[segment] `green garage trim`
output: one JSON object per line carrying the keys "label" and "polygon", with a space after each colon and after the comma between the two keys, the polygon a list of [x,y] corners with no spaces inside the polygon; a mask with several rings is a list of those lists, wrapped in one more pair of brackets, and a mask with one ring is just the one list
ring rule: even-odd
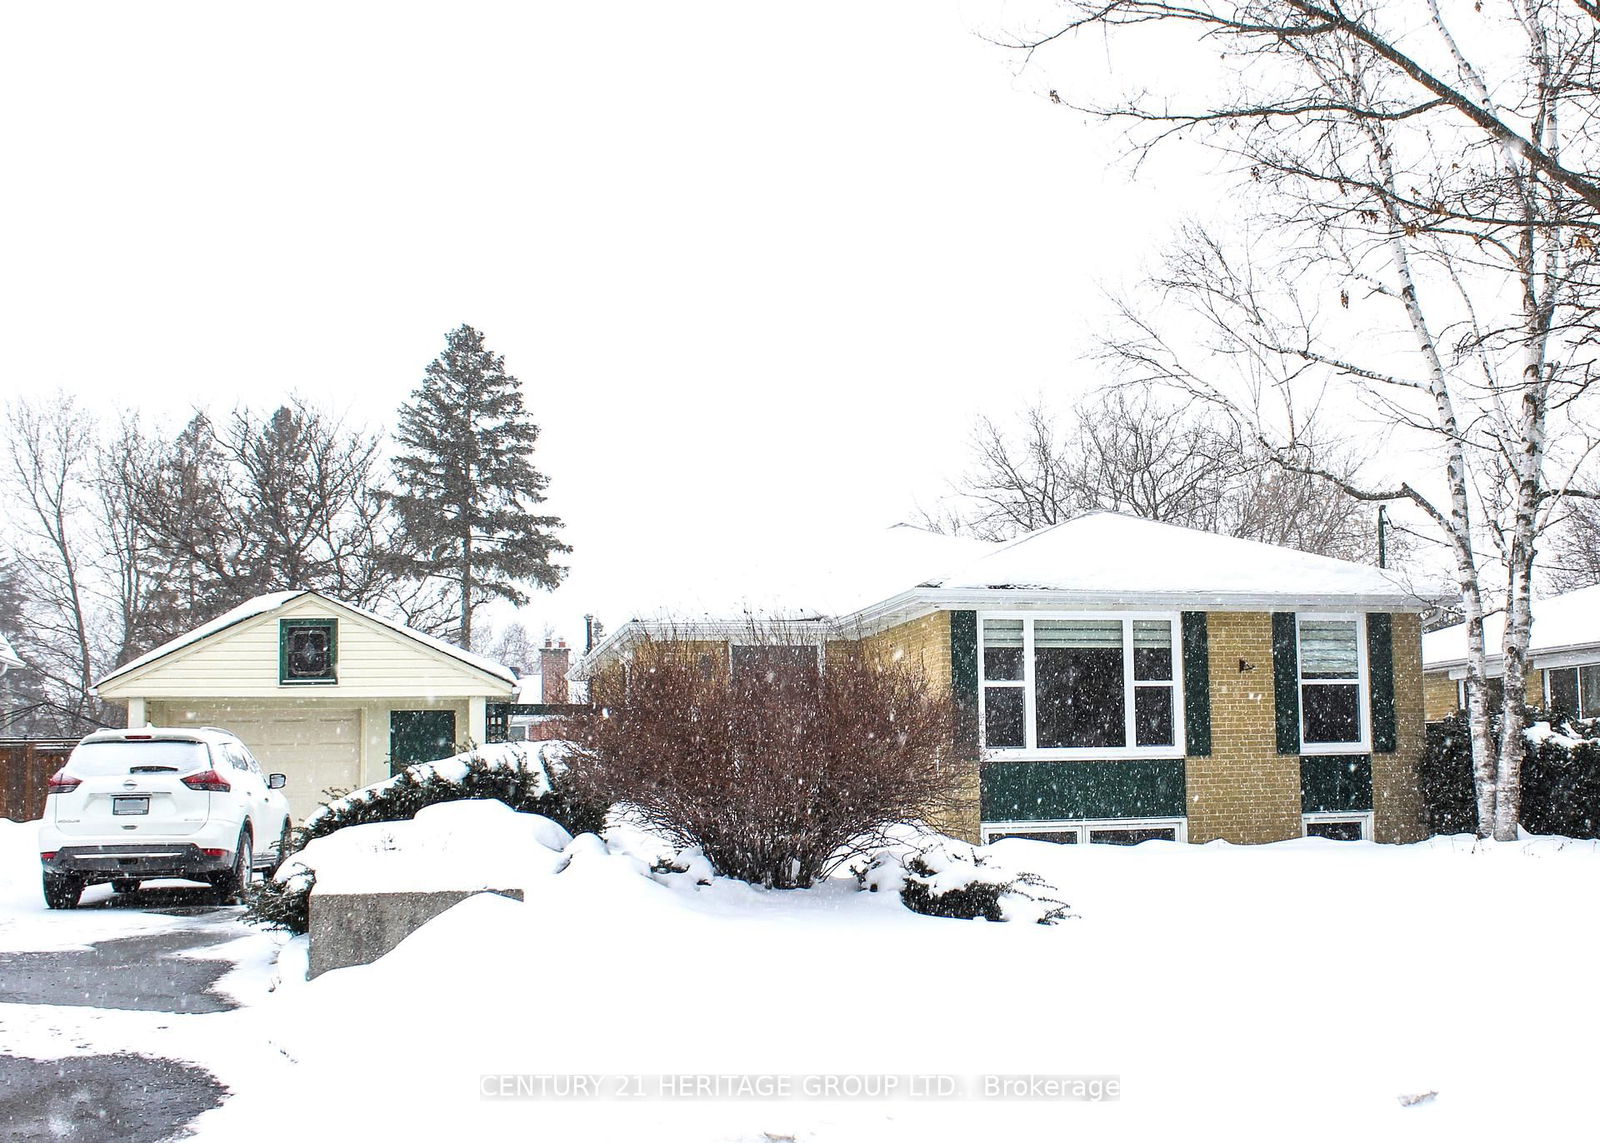
{"label": "green garage trim", "polygon": [[1371,811],[1373,804],[1372,781],[1372,763],[1369,755],[1316,755],[1301,757],[1302,789],[1302,813]]}
{"label": "green garage trim", "polygon": [[1372,747],[1375,752],[1392,753],[1398,746],[1392,630],[1392,616],[1386,613],[1369,613],[1366,617]]}
{"label": "green garage trim", "polygon": [[1281,754],[1298,754],[1300,749],[1300,715],[1296,616],[1292,613],[1272,613],[1272,648],[1277,750]]}
{"label": "green garage trim", "polygon": [[950,619],[951,676],[957,743],[969,757],[976,757],[979,748],[978,705],[979,672],[977,634],[977,613],[973,611],[951,611]]}
{"label": "green garage trim", "polygon": [[1046,820],[1181,817],[1186,814],[1185,762],[1181,760],[1158,760],[1027,762],[993,762],[982,765],[980,782],[982,814],[984,821],[1042,821]]}
{"label": "green garage trim", "polygon": [[1183,612],[1181,617],[1186,755],[1197,757],[1210,756],[1212,747],[1209,684],[1208,632],[1206,614],[1202,612]]}

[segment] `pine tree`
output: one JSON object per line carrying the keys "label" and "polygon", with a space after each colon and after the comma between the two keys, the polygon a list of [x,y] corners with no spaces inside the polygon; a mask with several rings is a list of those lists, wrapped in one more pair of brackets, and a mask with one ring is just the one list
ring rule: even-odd
{"label": "pine tree", "polygon": [[448,334],[445,351],[427,366],[423,382],[400,409],[395,438],[401,450],[393,462],[400,489],[392,499],[401,521],[403,566],[408,577],[447,579],[459,596],[458,645],[471,647],[474,608],[495,597],[519,604],[527,600],[520,585],[557,586],[566,569],[551,562],[554,555],[572,550],[554,535],[562,525],[559,518],[532,514],[533,506],[543,502],[548,479],[533,466],[531,457],[539,432],[525,409],[519,380],[505,371],[504,358],[486,349],[482,333],[465,324]]}

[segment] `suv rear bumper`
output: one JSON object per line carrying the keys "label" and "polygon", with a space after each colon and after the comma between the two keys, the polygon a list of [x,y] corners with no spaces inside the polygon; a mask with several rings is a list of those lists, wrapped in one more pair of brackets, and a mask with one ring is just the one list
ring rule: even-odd
{"label": "suv rear bumper", "polygon": [[76,874],[90,883],[127,878],[143,879],[165,877],[200,880],[213,873],[223,873],[231,868],[234,856],[230,851],[218,857],[206,856],[199,846],[189,843],[168,843],[153,841],[138,844],[66,846],[56,850],[53,857],[41,861],[46,872]]}

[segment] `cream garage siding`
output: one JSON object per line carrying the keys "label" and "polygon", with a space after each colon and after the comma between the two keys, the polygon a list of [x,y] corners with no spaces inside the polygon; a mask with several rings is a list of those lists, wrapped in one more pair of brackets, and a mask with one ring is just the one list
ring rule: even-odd
{"label": "cream garage siding", "polygon": [[360,786],[360,711],[354,708],[308,706],[296,709],[240,709],[236,704],[171,704],[174,725],[210,725],[238,734],[267,771],[283,772],[288,778],[286,789],[293,821],[300,823],[324,800],[323,791],[330,788],[346,791]]}

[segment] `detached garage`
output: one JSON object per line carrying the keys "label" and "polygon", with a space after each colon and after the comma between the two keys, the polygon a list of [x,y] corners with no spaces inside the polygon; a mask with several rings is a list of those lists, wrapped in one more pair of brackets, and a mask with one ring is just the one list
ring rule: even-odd
{"label": "detached garage", "polygon": [[258,597],[113,672],[96,685],[101,698],[126,704],[129,725],[214,726],[237,733],[266,768],[286,774],[293,819],[300,821],[333,790],[347,790],[381,780],[398,767],[449,756],[463,740],[487,741],[487,704],[513,701],[517,689],[514,673],[504,666],[365,611],[310,591],[291,591]]}

